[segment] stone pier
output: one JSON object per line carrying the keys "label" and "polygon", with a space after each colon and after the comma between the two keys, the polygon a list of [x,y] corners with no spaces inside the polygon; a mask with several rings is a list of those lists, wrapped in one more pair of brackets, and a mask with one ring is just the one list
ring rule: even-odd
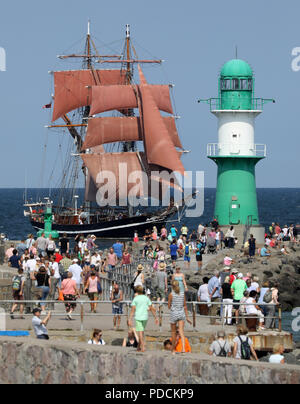
{"label": "stone pier", "polygon": [[166,352],[158,352],[140,353],[126,348],[89,346],[82,343],[69,343],[65,341],[39,341],[29,338],[0,338],[0,383],[11,384],[140,384],[259,384],[300,384],[300,367],[288,365],[275,365],[245,361],[240,361],[224,358],[214,358],[201,354],[172,355]]}

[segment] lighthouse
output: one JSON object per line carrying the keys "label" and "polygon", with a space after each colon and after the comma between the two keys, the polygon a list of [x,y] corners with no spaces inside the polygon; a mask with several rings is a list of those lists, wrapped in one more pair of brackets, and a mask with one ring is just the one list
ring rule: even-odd
{"label": "lighthouse", "polygon": [[215,216],[221,226],[247,226],[249,231],[250,227],[261,241],[264,230],[260,228],[256,189],[255,168],[258,162],[266,157],[267,153],[266,144],[255,144],[255,120],[263,111],[264,105],[268,102],[274,102],[274,100],[259,98],[255,98],[255,78],[252,69],[248,63],[239,59],[233,59],[226,63],[221,70],[218,82],[218,97],[198,101],[208,103],[212,114],[218,119],[218,143],[210,143],[207,147],[207,156],[217,164],[218,170],[215,212]]}

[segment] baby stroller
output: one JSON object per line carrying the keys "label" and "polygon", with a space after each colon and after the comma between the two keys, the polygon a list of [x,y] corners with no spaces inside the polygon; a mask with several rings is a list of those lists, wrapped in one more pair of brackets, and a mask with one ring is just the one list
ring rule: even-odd
{"label": "baby stroller", "polygon": [[207,250],[208,254],[216,254],[217,252],[217,247],[216,240],[213,238],[212,237],[208,237],[207,242]]}

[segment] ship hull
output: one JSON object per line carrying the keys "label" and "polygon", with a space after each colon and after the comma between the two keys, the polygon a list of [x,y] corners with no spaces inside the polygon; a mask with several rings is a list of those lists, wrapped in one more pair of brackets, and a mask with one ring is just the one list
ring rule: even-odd
{"label": "ship hull", "polygon": [[[175,215],[172,212],[172,215],[168,216],[154,218],[145,216],[134,217],[106,222],[101,222],[94,224],[72,225],[60,225],[53,223],[52,226],[52,230],[57,231],[61,236],[65,233],[70,237],[74,237],[79,234],[87,235],[92,234],[98,238],[109,239],[132,239],[136,230],[141,237],[148,230],[152,230],[153,226],[156,226],[160,230],[166,223],[169,217]],[[32,227],[39,231],[44,229],[44,224],[31,220]]]}

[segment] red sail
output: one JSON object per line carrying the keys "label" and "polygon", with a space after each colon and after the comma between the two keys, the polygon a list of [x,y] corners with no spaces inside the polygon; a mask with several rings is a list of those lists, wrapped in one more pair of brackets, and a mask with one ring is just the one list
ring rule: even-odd
{"label": "red sail", "polygon": [[[114,192],[114,185],[116,185],[115,191],[117,199],[127,199],[128,194],[135,184],[128,184],[129,175],[134,172],[142,172],[144,171],[137,153],[106,153],[104,154],[82,154],[81,156],[85,165],[88,169],[91,176],[97,188],[104,184],[99,184],[99,175],[105,171],[110,172],[114,177],[116,183],[107,184],[111,187],[111,191]],[[119,168],[121,164],[127,164],[127,174],[125,175],[123,170]],[[144,191],[136,196],[140,197],[144,195]],[[120,174],[126,176],[126,178],[120,178]]]}
{"label": "red sail", "polygon": [[[96,199],[97,187],[94,181],[89,172],[86,178],[85,195],[85,201],[94,202],[96,202]],[[99,153],[101,154],[105,153],[103,146],[98,146],[91,149],[91,152],[95,153]]]}
{"label": "red sail", "polygon": [[141,115],[143,118],[144,139],[146,147],[147,159],[149,164],[154,164],[159,166],[168,168],[169,170],[183,174],[185,170],[177,152],[164,122],[158,108],[149,85],[148,84],[139,66],[139,71],[141,82],[140,88],[141,104]]}
{"label": "red sail", "polygon": [[86,106],[91,104],[91,97],[92,91],[89,87],[103,85],[125,84],[126,80],[126,74],[120,70],[76,70],[74,71],[63,71],[54,73],[55,96],[54,100],[53,121],[55,121],[67,113],[78,108]]}
{"label": "red sail", "polygon": [[[89,120],[87,135],[82,149],[86,150],[98,145],[103,145],[109,143],[118,142],[139,141],[143,140],[140,118],[136,117],[105,117],[101,118],[95,118]],[[182,145],[178,135],[174,118],[170,117],[163,117],[163,120],[172,139],[174,146],[182,149]]]}
{"label": "red sail", "polygon": [[[90,114],[94,115],[108,111],[130,109],[138,108],[137,96],[138,86],[120,85],[113,85],[109,86],[92,86],[92,101]],[[149,85],[150,90],[158,108],[159,109],[168,113],[173,114],[173,110],[170,97],[170,90],[168,85]]]}
{"label": "red sail", "polygon": [[[151,186],[151,181],[158,182],[161,189],[158,195],[152,195],[154,197],[161,198],[170,186],[178,190],[183,191],[175,178],[175,183],[170,182],[162,177],[153,172],[169,171],[165,168],[147,164],[147,159],[145,153],[136,153],[133,152],[129,153],[81,154],[85,166],[89,172],[89,176],[86,191],[86,200],[92,201],[96,201],[96,195],[98,188],[105,184],[99,182],[99,174],[107,171],[113,175],[113,181],[106,183],[112,193],[116,191],[116,200],[127,198],[130,192],[139,182],[139,177],[136,181],[136,177],[130,178],[130,176],[137,172],[140,175],[144,174],[146,180],[141,185],[137,197],[151,196]],[[122,164],[126,164],[126,168],[123,167]],[[134,182],[129,183],[129,180]]]}

